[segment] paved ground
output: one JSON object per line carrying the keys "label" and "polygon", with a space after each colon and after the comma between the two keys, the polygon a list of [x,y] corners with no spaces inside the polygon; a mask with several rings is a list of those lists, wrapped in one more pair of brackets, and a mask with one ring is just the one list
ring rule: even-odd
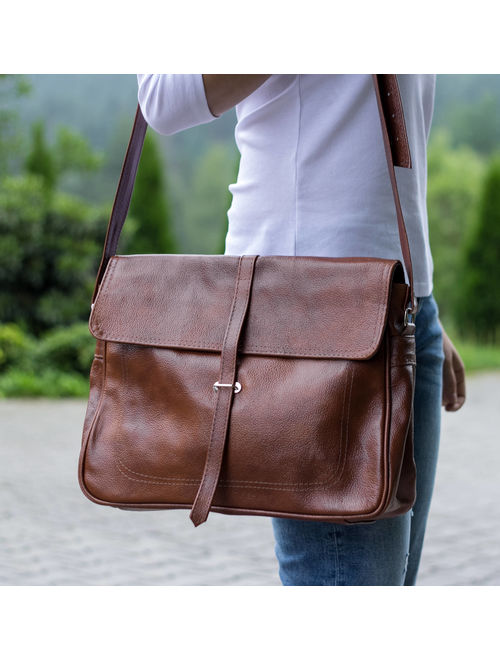
{"label": "paved ground", "polygon": [[[185,511],[157,512],[124,512],[94,505],[82,495],[77,484],[76,469],[85,404],[81,402],[1,401],[0,406],[0,585],[279,585],[270,521],[264,518],[211,515],[208,523],[194,530]],[[500,435],[500,373],[470,377],[467,404],[460,413],[444,413],[440,466],[420,575],[420,585],[500,585]]]}

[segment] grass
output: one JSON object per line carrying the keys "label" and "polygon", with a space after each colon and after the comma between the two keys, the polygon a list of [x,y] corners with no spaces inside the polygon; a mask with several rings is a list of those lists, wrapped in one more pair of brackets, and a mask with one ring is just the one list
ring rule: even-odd
{"label": "grass", "polygon": [[493,370],[500,369],[500,346],[478,345],[468,341],[452,340],[464,363],[467,372],[473,372],[487,370]]}
{"label": "grass", "polygon": [[447,334],[450,338],[461,357],[464,363],[467,372],[489,371],[494,370],[500,370],[500,344],[495,345],[481,344],[473,341],[461,339],[453,323],[446,320],[443,324]]}

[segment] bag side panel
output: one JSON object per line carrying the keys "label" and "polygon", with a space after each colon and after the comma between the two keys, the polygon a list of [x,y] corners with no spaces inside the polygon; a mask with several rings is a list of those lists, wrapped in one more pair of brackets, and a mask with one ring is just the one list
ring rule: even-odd
{"label": "bag side panel", "polygon": [[84,461],[90,433],[95,421],[98,409],[102,400],[104,388],[105,374],[106,341],[97,340],[89,378],[90,383],[89,396],[84,421],[82,435],[82,441],[79,458],[78,467],[78,477],[80,486],[84,494],[91,499],[85,484],[84,471]]}
{"label": "bag side panel", "polygon": [[413,453],[413,405],[415,374],[415,339],[414,335],[391,337],[391,382],[392,402],[391,409],[389,475],[390,491],[388,495],[389,501],[385,513],[380,517],[390,517],[404,513],[413,507],[416,496],[416,468]]}

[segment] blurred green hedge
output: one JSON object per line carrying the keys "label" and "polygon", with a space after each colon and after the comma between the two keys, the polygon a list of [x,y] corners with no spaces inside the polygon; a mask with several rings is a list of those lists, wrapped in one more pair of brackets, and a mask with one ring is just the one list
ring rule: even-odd
{"label": "blurred green hedge", "polygon": [[90,334],[86,323],[80,322],[66,327],[49,330],[36,340],[14,323],[0,324],[0,397],[42,396],[51,397],[84,397],[88,395],[88,376],[95,348],[95,340]]}

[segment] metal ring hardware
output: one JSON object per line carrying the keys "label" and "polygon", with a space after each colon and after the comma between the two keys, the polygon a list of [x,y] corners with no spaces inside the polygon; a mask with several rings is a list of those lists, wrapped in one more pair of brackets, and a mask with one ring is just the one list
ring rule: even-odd
{"label": "metal ring hardware", "polygon": [[[405,309],[404,318],[404,324],[403,324],[405,328],[409,325],[415,325],[413,318],[414,314],[411,312],[411,308],[409,307]],[[410,322],[409,317],[411,315],[412,318]]]}
{"label": "metal ring hardware", "polygon": [[219,383],[218,381],[214,383],[213,387],[214,391],[216,391],[217,392],[220,387],[230,387],[234,387],[234,393],[236,393],[240,392],[242,388],[240,383],[236,382],[233,386],[233,384],[229,384]]}

